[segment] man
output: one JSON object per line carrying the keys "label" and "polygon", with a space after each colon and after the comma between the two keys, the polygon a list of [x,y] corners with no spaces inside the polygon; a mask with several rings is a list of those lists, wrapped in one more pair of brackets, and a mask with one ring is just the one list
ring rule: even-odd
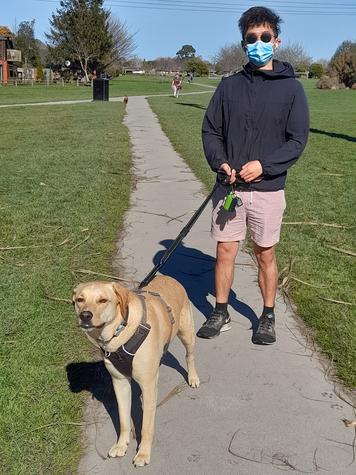
{"label": "man", "polygon": [[197,333],[201,338],[212,338],[231,328],[227,304],[230,290],[234,277],[234,266],[240,240],[244,240],[248,226],[258,264],[258,280],[263,300],[263,309],[253,341],[259,344],[270,344],[276,342],[274,310],[278,273],[274,247],[278,243],[285,204],[284,191],[287,169],[294,164],[305,148],[309,129],[309,116],[307,102],[302,85],[295,79],[294,72],[290,64],[273,60],[273,54],[280,44],[279,36],[281,19],[274,11],[263,7],[253,7],[246,11],[239,20],[239,26],[242,36],[242,44],[249,61],[242,71],[222,80],[211,100],[204,118],[202,129],[204,151],[211,169],[224,178],[219,181],[213,201],[214,208],[212,216],[212,236],[217,242],[215,277],[216,305],[214,311]]}

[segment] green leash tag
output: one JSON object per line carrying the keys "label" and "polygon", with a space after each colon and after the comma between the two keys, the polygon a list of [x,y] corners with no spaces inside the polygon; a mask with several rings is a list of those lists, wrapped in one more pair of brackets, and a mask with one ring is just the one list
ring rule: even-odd
{"label": "green leash tag", "polygon": [[236,199],[235,195],[233,191],[231,191],[225,198],[224,200],[223,207],[225,211],[233,211],[236,205]]}

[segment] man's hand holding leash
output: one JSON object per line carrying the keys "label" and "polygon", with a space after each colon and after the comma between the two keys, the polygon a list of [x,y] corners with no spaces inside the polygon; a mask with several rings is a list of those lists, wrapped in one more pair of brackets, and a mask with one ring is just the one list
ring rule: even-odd
{"label": "man's hand holding leash", "polygon": [[253,181],[260,181],[263,170],[260,161],[256,160],[249,162],[242,166],[241,171],[237,172],[234,168],[233,170],[228,163],[223,163],[219,169],[218,174],[220,174],[219,181],[225,185],[229,184],[233,184],[239,179],[244,182],[249,183]]}
{"label": "man's hand holding leash", "polygon": [[225,179],[224,182],[226,184],[234,184],[237,178],[236,174],[236,170],[231,168],[228,163],[223,163],[219,169],[227,175],[228,175],[229,179],[230,180]]}

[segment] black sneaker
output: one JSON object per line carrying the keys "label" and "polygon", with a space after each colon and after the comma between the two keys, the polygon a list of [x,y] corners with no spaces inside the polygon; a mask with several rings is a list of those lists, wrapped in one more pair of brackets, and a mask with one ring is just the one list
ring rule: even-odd
{"label": "black sneaker", "polygon": [[273,313],[268,315],[262,315],[259,320],[259,324],[257,329],[252,339],[253,343],[266,345],[274,343],[276,341],[275,326],[275,317]]}
{"label": "black sneaker", "polygon": [[214,310],[211,316],[206,321],[198,331],[197,336],[201,338],[213,338],[217,336],[222,332],[227,331],[231,329],[231,325],[230,324],[231,320],[228,312],[223,312]]}

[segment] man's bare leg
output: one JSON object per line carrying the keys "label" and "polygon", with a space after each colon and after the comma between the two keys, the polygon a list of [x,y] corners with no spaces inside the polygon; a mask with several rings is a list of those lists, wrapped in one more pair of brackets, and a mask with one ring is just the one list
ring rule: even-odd
{"label": "man's bare leg", "polygon": [[278,270],[274,246],[268,247],[262,247],[254,243],[254,250],[258,265],[258,282],[262,294],[264,305],[262,316],[260,320],[259,326],[254,336],[254,342],[262,344],[267,344],[274,343],[276,339],[275,335],[274,324],[275,320],[274,313],[274,308],[278,282]]}
{"label": "man's bare leg", "polygon": [[239,242],[217,242],[216,254],[215,277],[215,283],[216,303],[227,303],[228,301],[230,291],[234,277],[235,261],[239,246]]}
{"label": "man's bare leg", "polygon": [[278,278],[278,271],[275,253],[275,246],[265,248],[261,247],[254,243],[254,251],[258,264],[258,280],[264,303],[265,306],[270,307],[274,307],[276,295]]}

